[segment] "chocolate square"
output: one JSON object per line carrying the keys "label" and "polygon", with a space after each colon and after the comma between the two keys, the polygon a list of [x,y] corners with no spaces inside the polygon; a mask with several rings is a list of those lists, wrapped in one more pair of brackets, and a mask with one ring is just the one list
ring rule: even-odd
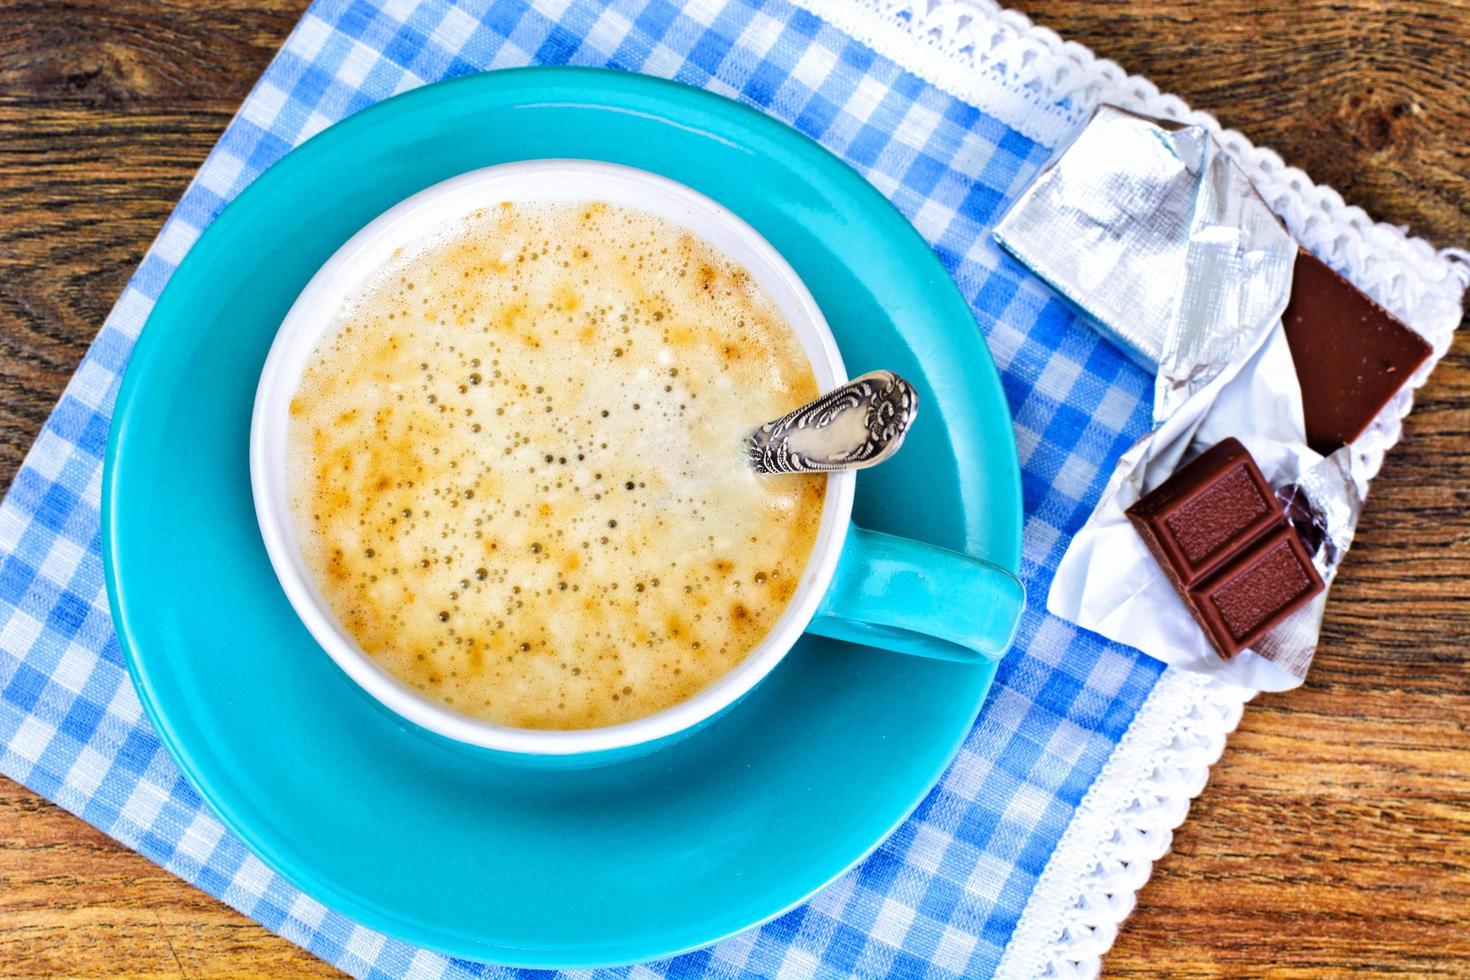
{"label": "chocolate square", "polygon": [[1425,340],[1309,252],[1300,249],[1294,268],[1291,295],[1282,319],[1302,392],[1308,445],[1325,455],[1355,440],[1433,351]]}
{"label": "chocolate square", "polygon": [[1192,610],[1221,654],[1227,658],[1253,645],[1270,630],[1322,591],[1324,585],[1302,543],[1293,529],[1285,523],[1257,541],[1208,580],[1190,591],[1186,598]]}
{"label": "chocolate square", "polygon": [[1241,541],[1253,539],[1282,519],[1282,512],[1266,480],[1245,447],[1233,437],[1220,442],[1183,467],[1126,511],[1129,517],[1178,588],[1189,588],[1211,573],[1240,548]]}

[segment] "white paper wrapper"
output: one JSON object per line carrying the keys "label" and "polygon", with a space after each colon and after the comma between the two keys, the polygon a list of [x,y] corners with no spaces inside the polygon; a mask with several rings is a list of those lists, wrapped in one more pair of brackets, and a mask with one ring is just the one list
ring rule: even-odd
{"label": "white paper wrapper", "polygon": [[1226,661],[1218,654],[1126,516],[1125,510],[1194,456],[1227,437],[1240,439],[1295,517],[1319,573],[1328,584],[1352,537],[1366,487],[1347,449],[1325,459],[1306,445],[1301,394],[1280,318],[1288,299],[1297,246],[1241,173],[1202,128],[1164,124],[1103,106],[1075,142],[1043,172],[996,228],[996,240],[1089,314],[1139,362],[1156,366],[1155,430],[1123,455],[1098,505],[1062,559],[1047,600],[1049,612],[1174,665],[1261,690],[1285,690],[1301,684],[1315,649],[1326,592],[1271,631],[1255,648]]}

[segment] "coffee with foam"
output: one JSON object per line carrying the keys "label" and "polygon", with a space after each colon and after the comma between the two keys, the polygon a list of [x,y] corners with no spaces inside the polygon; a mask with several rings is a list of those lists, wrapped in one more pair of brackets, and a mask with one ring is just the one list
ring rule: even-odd
{"label": "coffee with foam", "polygon": [[332,612],[365,652],[401,681],[463,713],[510,726],[540,729],[585,729],[634,720],[688,698],[732,669],[767,635],[796,591],[818,535],[826,482],[820,475],[757,477],[746,462],[744,439],[755,426],[817,396],[816,381],[800,343],[774,304],[748,273],[702,240],[659,216],[599,203],[503,205],[476,213],[393,263],[348,305],[311,357],[290,407],[288,476],[292,512],[306,563]]}

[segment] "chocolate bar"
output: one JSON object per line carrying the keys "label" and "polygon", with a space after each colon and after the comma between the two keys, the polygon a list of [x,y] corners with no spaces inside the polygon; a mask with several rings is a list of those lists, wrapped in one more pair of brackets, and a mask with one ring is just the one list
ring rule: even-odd
{"label": "chocolate bar", "polygon": [[1291,295],[1282,319],[1302,392],[1308,444],[1324,456],[1356,439],[1432,352],[1428,342],[1303,248],[1295,261]]}
{"label": "chocolate bar", "polygon": [[1323,590],[1324,586],[1305,547],[1287,520],[1283,508],[1248,451],[1233,437],[1211,447],[1129,508],[1126,513],[1217,650],[1226,659],[1256,643],[1268,631]]}

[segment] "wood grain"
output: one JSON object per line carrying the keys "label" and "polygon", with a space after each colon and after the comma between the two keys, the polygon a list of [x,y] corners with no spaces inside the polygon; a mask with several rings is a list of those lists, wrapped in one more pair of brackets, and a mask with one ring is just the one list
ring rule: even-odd
{"label": "wood grain", "polygon": [[[1325,643],[1306,687],[1256,701],[1105,964],[1112,975],[1319,975],[1335,972],[1470,975],[1470,588],[1470,334],[1464,334],[1423,393],[1401,444],[1379,477],[1356,543],[1329,604]],[[302,0],[189,4],[148,0],[0,1],[0,487],[10,479],[111,304],[206,153],[305,6]],[[1020,10],[1216,115],[1387,221],[1407,224],[1440,243],[1470,242],[1470,1],[1247,2],[1243,0],[1018,0]],[[0,974],[231,975],[330,973],[323,964],[13,783],[0,779]]]}

